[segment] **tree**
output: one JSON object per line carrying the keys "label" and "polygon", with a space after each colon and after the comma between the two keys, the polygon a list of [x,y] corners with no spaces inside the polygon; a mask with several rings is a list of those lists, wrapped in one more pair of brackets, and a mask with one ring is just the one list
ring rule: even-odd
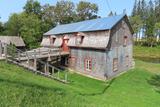
{"label": "tree", "polygon": [[50,6],[49,4],[45,4],[47,5],[42,6],[42,20],[41,18],[42,22],[42,26],[41,24],[42,28],[42,31],[45,32],[46,32],[50,29],[56,26],[56,21],[54,11],[55,6]]}
{"label": "tree", "polygon": [[155,25],[154,29],[157,37],[158,37],[157,41],[159,41],[160,37],[160,22],[157,22]]}
{"label": "tree", "polygon": [[160,16],[159,18],[160,14],[160,0],[155,0],[155,11],[156,21],[159,22],[160,22]]}
{"label": "tree", "polygon": [[60,0],[62,1],[58,1],[55,6],[53,10],[54,10],[54,13],[53,13],[55,20],[57,24],[64,24],[74,22],[75,10],[75,6],[73,2],[69,1],[68,1]]}
{"label": "tree", "polygon": [[22,23],[21,19],[22,20],[19,15],[20,14],[13,13],[15,14],[13,14],[10,16],[8,21],[5,26],[6,26],[7,32],[6,30],[7,34],[7,35],[11,35],[18,36],[20,33],[20,29],[22,25],[21,21]]}
{"label": "tree", "polygon": [[39,2],[37,1],[31,0],[27,0],[27,2],[23,8],[26,13],[29,14],[34,14],[40,17],[41,17],[41,6]]}
{"label": "tree", "polygon": [[4,27],[1,21],[0,24],[0,35],[2,35],[4,30]]}
{"label": "tree", "polygon": [[134,31],[136,36],[136,41],[138,37],[138,33],[142,27],[143,24],[142,23],[141,17],[138,15],[130,17],[130,22]]}
{"label": "tree", "polygon": [[22,21],[22,25],[20,30],[20,34],[24,40],[27,46],[27,47],[31,49],[31,48],[35,48],[35,47],[39,46],[39,44],[41,41],[43,33],[41,29],[41,23],[42,23],[40,19],[39,20],[38,16],[34,15],[35,14],[29,15],[25,13],[21,13],[20,16],[23,20]]}
{"label": "tree", "polygon": [[142,14],[141,9],[141,1],[139,0],[137,6],[137,15],[140,15],[141,17],[141,12]]}
{"label": "tree", "polygon": [[135,0],[134,6],[132,12],[132,16],[138,15],[137,14],[137,0]]}
{"label": "tree", "polygon": [[78,18],[77,16],[78,21],[86,20],[91,19],[98,18],[98,14],[97,16],[98,10],[98,6],[96,4],[84,1],[80,1],[77,5],[77,10],[76,8],[77,14]]}

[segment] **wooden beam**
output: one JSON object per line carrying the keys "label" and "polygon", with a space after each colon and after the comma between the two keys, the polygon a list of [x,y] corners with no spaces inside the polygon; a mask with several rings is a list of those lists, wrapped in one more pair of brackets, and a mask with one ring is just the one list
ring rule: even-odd
{"label": "wooden beam", "polygon": [[7,50],[7,45],[8,44],[4,43],[4,51],[6,62],[7,60],[7,53],[8,55]]}
{"label": "wooden beam", "polygon": [[0,40],[0,57],[2,57],[2,42]]}
{"label": "wooden beam", "polygon": [[34,69],[37,70],[37,61],[36,54],[36,50],[34,50]]}

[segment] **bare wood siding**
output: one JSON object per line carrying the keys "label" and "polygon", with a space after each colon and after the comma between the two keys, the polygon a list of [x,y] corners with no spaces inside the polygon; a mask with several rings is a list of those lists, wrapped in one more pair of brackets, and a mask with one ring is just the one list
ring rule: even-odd
{"label": "bare wood siding", "polygon": [[[97,50],[84,49],[78,48],[71,48],[71,58],[74,58],[73,62],[74,61],[76,60],[76,62],[74,62],[74,66],[72,65],[70,65],[71,68],[79,72],[90,75],[96,77],[103,79],[105,79],[106,69],[107,71],[106,61],[107,63],[106,58],[106,56],[105,51]],[[84,62],[86,58],[88,58],[92,60],[92,70],[90,71],[86,71],[85,68],[85,62]],[[70,64],[73,64],[71,61]]]}
{"label": "bare wood siding", "polygon": [[107,31],[99,31],[95,32],[87,32],[83,33],[84,38],[82,44],[78,45],[76,43],[76,38],[78,38],[74,35],[71,36],[68,44],[69,46],[73,46],[77,47],[75,46],[82,47],[89,47],[102,48],[106,48],[108,44],[109,38],[109,32]]}
{"label": "bare wood siding", "polygon": [[[130,30],[126,22],[125,21],[124,19],[123,21],[121,21],[118,25],[114,27],[111,33],[110,49],[111,50],[107,52],[107,59],[110,63],[106,64],[109,66],[110,66],[107,73],[108,73],[109,76],[113,76],[118,74],[120,72],[125,71],[131,68],[132,64],[132,57],[133,53],[132,50],[133,46],[132,35]],[[113,72],[113,60],[114,58],[118,58],[118,70],[117,72]],[[126,46],[124,46],[124,36],[127,36],[127,42]],[[126,60],[128,60],[128,64],[126,64]],[[118,53],[118,57],[117,55]]]}

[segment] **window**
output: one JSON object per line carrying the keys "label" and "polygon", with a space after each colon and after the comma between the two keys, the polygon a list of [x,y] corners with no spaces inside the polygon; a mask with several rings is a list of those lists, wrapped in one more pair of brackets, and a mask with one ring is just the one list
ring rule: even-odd
{"label": "window", "polygon": [[84,36],[81,36],[81,39],[80,44],[82,44],[84,39]]}
{"label": "window", "polygon": [[118,70],[118,58],[114,58],[113,61],[113,72],[119,71]]}
{"label": "window", "polygon": [[83,43],[84,37],[85,36],[77,35],[76,40],[76,44],[79,45]]}
{"label": "window", "polygon": [[71,67],[75,67],[76,63],[76,58],[72,56],[71,56],[69,60],[70,64]]}
{"label": "window", "polygon": [[87,71],[91,71],[92,69],[92,60],[90,59],[85,59],[85,70]]}
{"label": "window", "polygon": [[124,42],[123,46],[126,46],[127,45],[127,41],[128,37],[126,36],[124,36]]}
{"label": "window", "polygon": [[127,55],[125,59],[125,64],[127,68],[129,65],[129,56]]}
{"label": "window", "polygon": [[117,43],[118,41],[118,29],[115,34],[115,39]]}
{"label": "window", "polygon": [[57,38],[52,38],[52,44],[54,44],[54,43],[56,39]]}
{"label": "window", "polygon": [[54,44],[54,43],[56,39],[55,37],[51,37],[50,35],[49,40],[50,38],[50,44]]}

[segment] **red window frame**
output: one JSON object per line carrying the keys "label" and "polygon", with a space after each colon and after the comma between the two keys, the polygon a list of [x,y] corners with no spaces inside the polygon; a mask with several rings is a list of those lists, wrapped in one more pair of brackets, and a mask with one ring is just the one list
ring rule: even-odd
{"label": "red window frame", "polygon": [[71,67],[75,67],[77,60],[78,59],[74,56],[71,56],[69,59],[69,64]]}

